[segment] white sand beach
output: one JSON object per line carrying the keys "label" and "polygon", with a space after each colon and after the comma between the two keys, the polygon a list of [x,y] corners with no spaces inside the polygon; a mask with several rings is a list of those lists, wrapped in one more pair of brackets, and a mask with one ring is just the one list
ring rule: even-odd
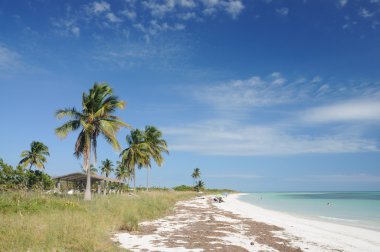
{"label": "white sand beach", "polygon": [[161,219],[140,224],[140,231],[131,233],[127,232],[116,234],[114,240],[120,243],[121,247],[134,251],[292,251],[362,251],[375,252],[380,250],[380,232],[325,222],[305,219],[278,212],[267,210],[238,200],[239,193],[227,197],[223,203],[213,203],[210,197],[198,197],[191,200],[178,203],[173,213]]}
{"label": "white sand beach", "polygon": [[221,209],[235,213],[247,218],[251,218],[256,221],[263,222],[281,227],[285,229],[281,235],[292,240],[292,244],[299,247],[303,250],[312,251],[348,251],[357,252],[372,251],[370,252],[380,251],[380,232],[354,227],[325,222],[306,219],[275,211],[264,209],[238,200],[239,194],[229,195],[224,204],[216,205]]}

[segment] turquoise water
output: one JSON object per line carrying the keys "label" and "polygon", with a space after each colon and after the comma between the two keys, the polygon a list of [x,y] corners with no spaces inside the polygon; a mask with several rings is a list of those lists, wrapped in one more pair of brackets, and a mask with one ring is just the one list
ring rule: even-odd
{"label": "turquoise water", "polygon": [[239,199],[245,202],[264,208],[287,213],[293,215],[330,222],[360,227],[380,231],[380,192],[287,192],[285,193],[250,193],[245,195],[241,195]]}

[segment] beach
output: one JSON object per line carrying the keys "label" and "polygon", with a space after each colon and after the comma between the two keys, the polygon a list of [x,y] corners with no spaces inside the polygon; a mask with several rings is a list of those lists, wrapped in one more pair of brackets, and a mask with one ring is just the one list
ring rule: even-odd
{"label": "beach", "polygon": [[118,233],[114,236],[114,240],[120,243],[121,247],[134,251],[380,251],[380,232],[354,227],[302,218],[275,211],[267,210],[239,200],[240,193],[227,196],[222,203],[213,202],[211,196],[201,196],[190,200],[177,203],[173,212],[166,217],[153,221],[140,223],[139,231]]}

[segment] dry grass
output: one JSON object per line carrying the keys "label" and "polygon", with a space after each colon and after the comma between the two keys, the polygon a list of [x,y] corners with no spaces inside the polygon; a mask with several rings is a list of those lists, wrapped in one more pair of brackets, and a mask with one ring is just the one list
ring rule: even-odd
{"label": "dry grass", "polygon": [[112,233],[121,230],[137,230],[139,221],[155,219],[169,213],[176,202],[180,200],[190,198],[195,193],[183,192],[159,192],[139,193],[137,197],[122,195],[99,196],[90,202],[85,202],[79,197],[64,197],[31,193],[19,193],[0,193],[0,251],[119,251],[119,247],[110,240]]}

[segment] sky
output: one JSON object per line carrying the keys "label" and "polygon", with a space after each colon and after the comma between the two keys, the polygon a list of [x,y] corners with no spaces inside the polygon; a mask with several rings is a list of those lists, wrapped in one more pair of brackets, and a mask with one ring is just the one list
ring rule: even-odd
{"label": "sky", "polygon": [[[51,153],[45,171],[52,175],[60,175],[81,170],[81,161],[73,156],[76,131],[62,141],[54,133],[54,129],[64,123],[53,116],[57,109],[75,106],[80,109],[82,92],[87,92],[95,82],[107,82],[119,98],[127,102],[126,109],[117,114],[136,129],[155,124],[162,131],[171,151],[163,167],[152,166],[151,185],[170,187],[181,184],[192,184],[191,172],[198,166],[207,187],[230,188],[246,192],[261,191],[291,191],[380,190],[380,0],[295,0],[291,1],[271,0],[104,0],[96,1],[0,0],[0,84],[2,96],[0,100],[0,157],[12,165],[17,165],[22,151],[28,149],[32,140],[41,141],[48,146]],[[100,138],[98,150],[99,160],[110,159],[115,162],[120,154]],[[123,128],[117,136],[123,149],[127,148],[125,137],[130,131]],[[137,172],[137,185],[145,185],[146,173],[144,169]]]}

